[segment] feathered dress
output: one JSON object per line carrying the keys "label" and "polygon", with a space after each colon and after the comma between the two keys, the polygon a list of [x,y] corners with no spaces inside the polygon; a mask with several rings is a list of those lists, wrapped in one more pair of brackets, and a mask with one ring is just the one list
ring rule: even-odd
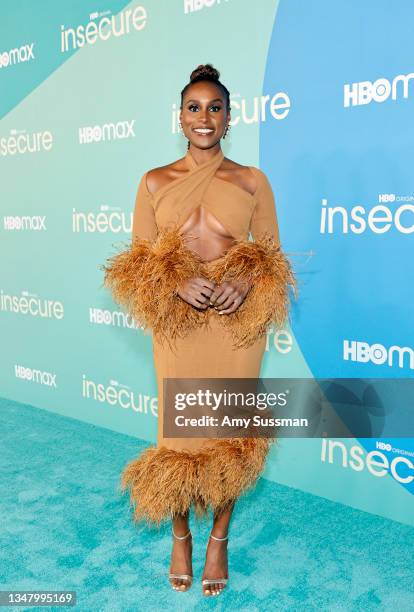
{"label": "feathered dress", "polygon": [[[121,475],[121,488],[129,491],[135,520],[145,519],[156,524],[185,512],[193,505],[198,515],[210,508],[216,513],[229,507],[245,490],[253,485],[263,469],[270,442],[265,438],[166,438],[163,431],[164,411],[163,378],[258,378],[266,343],[266,332],[271,324],[282,325],[287,319],[289,307],[289,284],[296,292],[296,284],[290,263],[281,250],[273,190],[265,174],[258,168],[250,167],[256,178],[257,188],[254,194],[214,175],[225,157],[221,150],[206,162],[198,165],[188,151],[185,157],[189,172],[172,181],[153,194],[148,191],[145,172],[139,183],[134,210],[132,238],[129,247],[109,258],[104,266],[106,287],[110,289],[114,300],[125,308],[152,336],[153,352],[158,388],[158,444],[147,449],[127,464]],[[234,313],[221,315],[213,308],[197,309],[180,298],[176,291],[182,281],[200,274],[216,283],[234,279],[248,279],[253,283],[244,301]],[[206,262],[190,249],[180,229],[198,206],[203,206],[219,220],[236,242],[218,259]]]}

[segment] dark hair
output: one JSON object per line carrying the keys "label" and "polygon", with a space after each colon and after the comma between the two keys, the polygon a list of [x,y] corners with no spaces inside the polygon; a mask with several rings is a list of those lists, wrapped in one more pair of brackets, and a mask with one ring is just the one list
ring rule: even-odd
{"label": "dark hair", "polygon": [[216,84],[221,90],[224,95],[225,100],[227,108],[227,111],[230,111],[230,93],[226,87],[221,83],[219,79],[220,75],[219,71],[210,64],[203,65],[199,65],[196,69],[191,72],[189,83],[185,86],[181,92],[181,104],[180,109],[183,105],[183,99],[186,92],[189,87],[196,82],[201,81],[210,81]]}

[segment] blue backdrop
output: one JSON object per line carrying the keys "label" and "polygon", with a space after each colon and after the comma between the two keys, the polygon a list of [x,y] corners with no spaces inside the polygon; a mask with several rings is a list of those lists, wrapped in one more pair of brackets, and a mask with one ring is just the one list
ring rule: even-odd
{"label": "blue backdrop", "polygon": [[[213,62],[231,93],[232,130],[222,147],[227,158],[264,169],[273,186],[283,248],[289,255],[299,281],[300,298],[292,310],[290,327],[269,331],[262,377],[354,377],[367,378],[414,377],[412,302],[414,210],[410,168],[412,159],[412,35],[413,5],[406,0],[391,4],[385,0],[314,0],[265,0],[254,5],[246,0],[150,0],[128,3],[110,0],[102,7],[88,0],[66,2],[9,0],[0,7],[0,159],[1,243],[0,302],[2,395],[150,441],[155,440],[157,401],[150,339],[112,301],[102,286],[101,263],[129,238],[137,183],[145,171],[183,156],[187,146],[178,129],[179,93],[198,63]],[[375,439],[312,440],[284,439],[272,451],[265,474],[266,478],[399,521],[414,524],[414,440]]]}

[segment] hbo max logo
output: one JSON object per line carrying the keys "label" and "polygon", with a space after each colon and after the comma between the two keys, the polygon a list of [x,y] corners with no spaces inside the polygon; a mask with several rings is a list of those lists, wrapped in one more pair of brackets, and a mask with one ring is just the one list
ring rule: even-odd
{"label": "hbo max logo", "polygon": [[409,81],[414,77],[414,73],[410,73],[406,75],[397,75],[391,82],[385,78],[378,78],[375,82],[367,81],[358,82],[344,85],[344,99],[343,103],[344,107],[364,105],[374,102],[381,103],[385,101],[391,96],[391,100],[397,100],[398,84],[401,83],[400,91],[401,89],[404,98],[408,98],[409,86]]}
{"label": "hbo max logo", "polygon": [[2,52],[0,54],[0,68],[5,68],[11,65],[17,64],[22,62],[26,62],[34,58],[33,49],[34,43],[24,45],[19,48],[15,48],[8,51]]}
{"label": "hbo max logo", "polygon": [[130,121],[120,121],[116,123],[108,123],[101,125],[79,127],[79,144],[89,144],[95,142],[102,142],[135,137],[134,126],[135,120]]}
{"label": "hbo max logo", "polygon": [[[221,0],[184,0],[184,13],[186,14],[192,12],[199,11],[205,8],[212,8],[215,4],[219,5]],[[223,0],[226,1],[228,0]]]}
{"label": "hbo max logo", "polygon": [[[408,361],[408,367],[414,370],[414,350],[410,347],[402,347],[395,345],[387,348],[381,344],[377,343],[370,345],[365,342],[344,340],[343,345],[343,359],[347,360],[365,363],[371,362],[375,365],[387,365],[392,368],[396,360],[399,368],[406,367],[404,361]],[[406,355],[408,359],[405,360]]]}

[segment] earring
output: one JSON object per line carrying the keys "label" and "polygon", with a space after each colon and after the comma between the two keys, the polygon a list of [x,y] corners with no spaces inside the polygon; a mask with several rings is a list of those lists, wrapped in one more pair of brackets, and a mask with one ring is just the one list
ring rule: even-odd
{"label": "earring", "polygon": [[[179,128],[182,135],[184,136],[184,133],[181,122],[179,120]],[[187,148],[188,150],[190,146],[190,142],[188,139]]]}
{"label": "earring", "polygon": [[225,139],[227,135],[231,128],[231,125],[228,123],[226,126],[223,136],[223,139]]}

